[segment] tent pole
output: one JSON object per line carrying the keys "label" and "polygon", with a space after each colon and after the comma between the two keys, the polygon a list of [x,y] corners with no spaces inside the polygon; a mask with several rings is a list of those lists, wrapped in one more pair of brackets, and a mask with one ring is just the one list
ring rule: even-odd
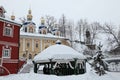
{"label": "tent pole", "polygon": [[52,59],[48,59],[50,60],[50,66],[51,64],[50,70],[50,74],[53,74],[52,67],[53,69]]}

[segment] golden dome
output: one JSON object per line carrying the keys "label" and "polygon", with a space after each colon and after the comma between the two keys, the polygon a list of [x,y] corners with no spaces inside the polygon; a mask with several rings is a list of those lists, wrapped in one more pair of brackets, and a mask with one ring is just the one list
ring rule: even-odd
{"label": "golden dome", "polygon": [[45,22],[45,21],[44,17],[41,17],[41,24],[44,24]]}
{"label": "golden dome", "polygon": [[31,9],[28,10],[27,20],[32,20],[32,16],[33,17],[31,13],[32,13]]}
{"label": "golden dome", "polygon": [[11,20],[15,20],[15,17],[13,13],[12,12],[11,19]]}
{"label": "golden dome", "polygon": [[27,20],[32,20],[32,15],[30,14],[27,15]]}

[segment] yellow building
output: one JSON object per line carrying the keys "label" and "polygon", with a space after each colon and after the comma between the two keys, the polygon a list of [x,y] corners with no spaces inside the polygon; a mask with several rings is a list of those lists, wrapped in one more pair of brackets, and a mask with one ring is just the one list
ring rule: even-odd
{"label": "yellow building", "polygon": [[31,9],[30,11],[29,9],[27,17],[27,21],[24,22],[20,33],[20,45],[19,54],[20,52],[19,57],[22,58],[31,59],[36,55],[49,46],[54,45],[58,39],[59,40],[60,40],[62,44],[69,45],[65,38],[60,36],[60,30],[59,32],[56,28],[53,33],[47,33],[48,30],[46,26],[45,25],[45,21],[43,17],[41,19],[41,24],[38,28],[38,32],[36,32],[36,24],[32,21],[32,17],[33,17],[31,13]]}

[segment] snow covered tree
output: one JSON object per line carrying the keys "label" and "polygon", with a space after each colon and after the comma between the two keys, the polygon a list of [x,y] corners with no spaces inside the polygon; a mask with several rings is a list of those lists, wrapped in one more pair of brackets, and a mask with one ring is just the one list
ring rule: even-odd
{"label": "snow covered tree", "polygon": [[85,32],[88,27],[88,23],[86,19],[80,19],[77,23],[76,29],[75,29],[79,34],[78,33],[79,37],[79,40],[82,41],[82,36],[85,40]]}
{"label": "snow covered tree", "polygon": [[[110,40],[111,43],[116,42],[118,44],[116,46],[120,47],[119,35],[118,37],[119,33],[118,34],[115,28],[116,27],[110,24],[104,24],[104,26],[101,26],[101,29],[106,33],[108,33],[109,37],[111,34],[111,37],[108,38],[111,38],[111,42]],[[119,32],[119,31],[118,30],[118,32]]]}
{"label": "snow covered tree", "polygon": [[66,37],[66,23],[67,21],[65,15],[63,14],[61,18],[59,20],[59,24],[61,35],[62,36]]}
{"label": "snow covered tree", "polygon": [[94,44],[94,40],[96,39],[96,34],[97,36],[99,28],[101,25],[97,22],[93,22],[95,23],[90,24],[91,38],[91,44]]}
{"label": "snow covered tree", "polygon": [[52,29],[53,31],[54,27],[54,26],[56,22],[56,20],[54,16],[46,15],[46,24],[48,27],[48,32],[50,33]]}
{"label": "snow covered tree", "polygon": [[103,60],[101,59],[103,59],[103,55],[101,49],[101,48],[103,45],[102,46],[100,42],[98,46],[97,45],[98,51],[96,52],[97,54],[92,58],[94,59],[91,65],[92,65],[92,66],[98,75],[99,73],[99,77],[100,76],[105,74],[105,69],[104,71],[105,65],[105,64]]}
{"label": "snow covered tree", "polygon": [[69,21],[67,24],[66,29],[66,37],[70,40],[71,44],[71,47],[73,47],[73,40],[74,42],[73,37],[74,33],[73,35],[74,29],[74,25],[73,21]]}

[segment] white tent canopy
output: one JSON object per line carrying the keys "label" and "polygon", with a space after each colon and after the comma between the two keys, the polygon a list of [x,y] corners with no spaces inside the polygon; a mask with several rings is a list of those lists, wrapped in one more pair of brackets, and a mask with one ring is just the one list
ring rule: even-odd
{"label": "white tent canopy", "polygon": [[48,59],[57,60],[71,60],[72,59],[73,61],[74,58],[81,59],[85,59],[85,55],[84,57],[83,54],[79,53],[70,47],[60,44],[55,44],[57,45],[53,45],[42,51],[42,52],[35,56],[33,60],[36,62],[42,62],[46,61],[45,62],[50,60]]}

